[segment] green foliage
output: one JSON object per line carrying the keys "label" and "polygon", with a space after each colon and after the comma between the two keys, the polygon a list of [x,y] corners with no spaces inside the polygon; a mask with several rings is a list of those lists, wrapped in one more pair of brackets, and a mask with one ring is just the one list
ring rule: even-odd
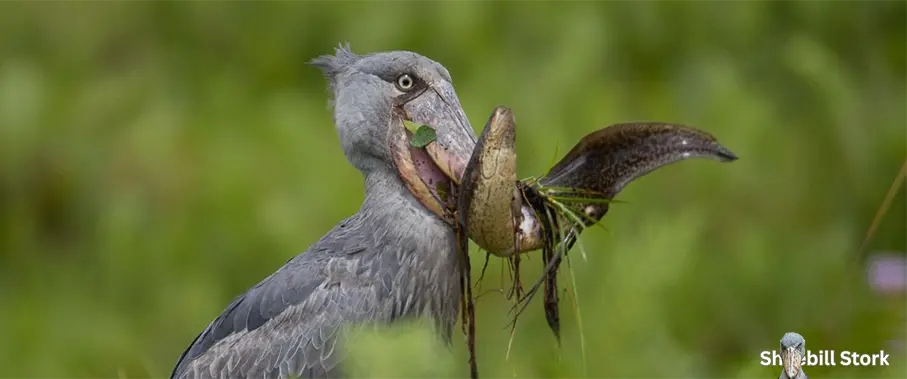
{"label": "green foliage", "polygon": [[[759,366],[759,352],[775,348],[785,331],[805,335],[808,349],[891,350],[893,367],[812,367],[806,371],[812,377],[905,377],[904,354],[885,343],[904,336],[905,295],[884,296],[870,292],[857,250],[905,156],[907,9],[904,2],[646,2],[0,2],[0,312],[0,377],[165,377],[184,348],[235,296],[261,280],[361,206],[362,179],[339,149],[322,74],[305,62],[347,40],[360,53],[397,49],[414,50],[446,65],[474,127],[480,128],[495,105],[505,104],[517,113],[520,175],[542,175],[557,145],[565,152],[590,131],[619,121],[654,120],[681,123],[707,130],[741,158],[730,165],[695,159],[666,167],[629,185],[602,221],[608,232],[592,227],[582,237],[588,260],[571,260],[581,302],[586,361],[583,368],[578,327],[569,294],[562,297],[562,350],[557,349],[537,300],[521,317],[506,361],[511,303],[500,292],[503,260],[493,259],[477,295],[478,363],[483,377],[777,377],[780,368]],[[453,355],[430,342],[424,329],[413,326],[396,338],[364,341],[351,352],[370,377],[468,375],[464,339],[454,336]],[[902,186],[866,251],[905,251],[907,197]],[[523,261],[525,279],[541,273],[540,256]],[[485,254],[475,254],[473,278],[478,278]],[[565,270],[560,287],[572,287]]]}
{"label": "green foliage", "polygon": [[427,125],[420,125],[415,131],[410,141],[410,145],[414,147],[421,148],[436,140],[436,134],[434,129]]}

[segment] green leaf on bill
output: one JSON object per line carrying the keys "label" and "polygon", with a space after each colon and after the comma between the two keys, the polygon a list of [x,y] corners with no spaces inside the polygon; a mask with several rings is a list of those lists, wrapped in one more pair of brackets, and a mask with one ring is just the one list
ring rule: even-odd
{"label": "green leaf on bill", "polygon": [[427,125],[421,125],[413,132],[413,136],[410,142],[410,145],[417,148],[422,148],[432,142],[436,140],[436,135],[434,129]]}

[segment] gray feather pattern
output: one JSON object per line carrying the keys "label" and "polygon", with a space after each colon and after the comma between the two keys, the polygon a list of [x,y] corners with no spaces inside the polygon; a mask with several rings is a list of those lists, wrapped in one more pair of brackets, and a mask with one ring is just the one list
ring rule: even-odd
{"label": "gray feather pattern", "polygon": [[449,72],[437,63],[410,52],[391,52],[360,56],[351,52],[348,45],[340,45],[333,56],[318,57],[310,63],[320,68],[328,80],[335,100],[334,117],[342,148],[350,163],[365,176],[365,200],[359,212],[337,225],[304,253],[289,260],[284,266],[237,298],[197,337],[179,359],[171,378],[209,378],[336,377],[342,373],[340,364],[345,355],[346,324],[386,324],[399,319],[425,317],[433,320],[442,338],[450,342],[460,307],[459,261],[454,230],[422,206],[403,185],[391,160],[386,139],[395,89],[394,84],[386,80],[405,70],[416,69],[430,81],[449,80]]}
{"label": "gray feather pattern", "polygon": [[173,378],[328,377],[341,375],[336,369],[343,356],[340,346],[343,323],[388,323],[401,318],[426,316],[435,320],[441,334],[449,342],[459,309],[458,262],[454,243],[455,235],[445,223],[423,208],[402,186],[389,170],[381,174],[370,175],[366,201],[360,212],[336,226],[306,252],[293,258],[277,271],[238,298],[198,337],[184,354],[173,374]]}

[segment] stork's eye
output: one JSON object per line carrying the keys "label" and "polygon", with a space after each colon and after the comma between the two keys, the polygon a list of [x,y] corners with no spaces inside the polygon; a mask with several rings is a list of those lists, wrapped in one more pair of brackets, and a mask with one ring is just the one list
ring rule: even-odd
{"label": "stork's eye", "polygon": [[411,90],[414,86],[415,82],[411,76],[407,74],[403,74],[398,77],[396,81],[396,85],[399,90],[403,91],[407,91]]}

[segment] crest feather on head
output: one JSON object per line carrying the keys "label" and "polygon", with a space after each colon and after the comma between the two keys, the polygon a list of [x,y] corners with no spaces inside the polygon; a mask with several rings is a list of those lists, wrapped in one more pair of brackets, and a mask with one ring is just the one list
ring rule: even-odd
{"label": "crest feather on head", "polygon": [[350,66],[362,57],[350,51],[349,42],[345,42],[335,48],[335,55],[322,55],[311,60],[309,64],[321,69],[325,77],[329,82],[333,90],[335,76]]}

